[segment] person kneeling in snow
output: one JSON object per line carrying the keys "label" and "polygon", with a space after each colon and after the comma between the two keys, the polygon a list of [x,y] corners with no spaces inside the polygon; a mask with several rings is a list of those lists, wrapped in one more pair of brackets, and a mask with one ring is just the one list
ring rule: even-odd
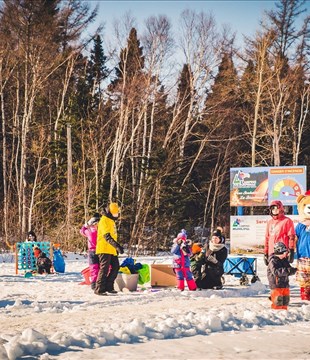
{"label": "person kneeling in snow", "polygon": [[206,247],[203,252],[205,252],[204,257],[204,264],[201,271],[201,281],[199,287],[203,289],[213,289],[217,290],[223,288],[222,278],[224,271],[224,263],[228,255],[227,249],[225,245],[225,238],[222,233],[221,228],[217,228],[213,233],[211,239],[209,243]]}
{"label": "person kneeling in snow", "polygon": [[48,258],[44,252],[42,252],[40,248],[36,247],[34,249],[34,255],[37,259],[36,264],[37,268],[37,272],[40,274],[46,273],[49,274],[51,273],[52,261]]}
{"label": "person kneeling in snow", "polygon": [[288,259],[288,250],[283,242],[277,242],[274,246],[274,253],[269,257],[269,261],[267,269],[267,275],[270,289],[271,289],[271,298],[272,303],[271,308],[276,309],[287,309],[290,299],[289,280],[289,276],[296,273],[297,269],[291,266]]}
{"label": "person kneeling in snow", "polygon": [[186,279],[189,290],[195,291],[197,287],[190,269],[190,260],[191,250],[190,245],[185,233],[183,232],[178,234],[177,238],[174,239],[172,249],[171,247],[171,252],[174,256],[173,257],[173,267],[177,277],[177,286],[179,290],[183,291],[185,287],[184,279]]}

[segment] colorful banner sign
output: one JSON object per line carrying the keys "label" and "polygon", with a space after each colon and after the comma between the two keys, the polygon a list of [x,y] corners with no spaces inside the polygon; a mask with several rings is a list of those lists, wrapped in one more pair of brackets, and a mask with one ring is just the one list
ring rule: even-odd
{"label": "colorful banner sign", "polygon": [[306,191],[306,166],[291,166],[287,167],[265,167],[243,168],[230,168],[230,206],[268,206],[272,200],[281,200],[284,205],[296,205],[296,199],[298,195]]}

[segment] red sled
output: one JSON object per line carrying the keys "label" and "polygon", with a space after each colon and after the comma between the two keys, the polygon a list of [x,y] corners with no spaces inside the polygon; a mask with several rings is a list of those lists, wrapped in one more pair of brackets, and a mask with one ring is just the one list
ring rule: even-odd
{"label": "red sled", "polygon": [[78,284],[83,285],[89,285],[91,284],[90,275],[90,270],[88,266],[86,269],[85,267],[85,269],[81,271],[82,276],[83,274],[84,280],[84,281]]}

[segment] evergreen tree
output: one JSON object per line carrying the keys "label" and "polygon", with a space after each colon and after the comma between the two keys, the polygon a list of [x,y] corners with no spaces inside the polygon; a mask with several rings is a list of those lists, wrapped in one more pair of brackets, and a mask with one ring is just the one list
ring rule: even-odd
{"label": "evergreen tree", "polygon": [[144,62],[143,49],[140,45],[140,42],[137,37],[137,32],[135,28],[131,28],[128,39],[126,48],[122,49],[120,53],[120,61],[117,68],[115,69],[116,77],[114,84],[125,81],[129,83],[134,79],[141,74],[141,71],[144,67]]}
{"label": "evergreen tree", "polygon": [[109,73],[107,66],[106,67],[107,58],[104,54],[104,52],[100,35],[97,35],[94,40],[94,46],[91,51],[90,60],[88,64],[88,81],[90,89],[91,89],[92,101],[93,106],[98,107],[102,97],[101,92],[102,86],[102,82],[108,77]]}

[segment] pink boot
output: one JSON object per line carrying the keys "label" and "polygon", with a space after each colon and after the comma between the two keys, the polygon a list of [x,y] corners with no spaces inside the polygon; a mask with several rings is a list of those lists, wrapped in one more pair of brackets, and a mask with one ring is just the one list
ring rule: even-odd
{"label": "pink boot", "polygon": [[194,279],[190,279],[192,280],[187,280],[187,284],[190,291],[195,291],[197,288],[197,286]]}
{"label": "pink boot", "polygon": [[184,291],[184,280],[177,280],[177,288],[182,291]]}

